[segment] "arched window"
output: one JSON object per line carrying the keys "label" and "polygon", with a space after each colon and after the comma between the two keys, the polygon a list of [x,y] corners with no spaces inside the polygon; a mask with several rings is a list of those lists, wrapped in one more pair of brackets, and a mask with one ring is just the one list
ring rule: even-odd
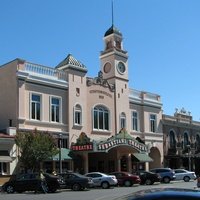
{"label": "arched window", "polygon": [[124,112],[122,112],[120,116],[120,128],[125,128],[126,126],[126,116]]}
{"label": "arched window", "polygon": [[76,104],[74,108],[74,124],[77,125],[81,125],[82,123],[82,109],[80,105],[78,104]]}
{"label": "arched window", "polygon": [[109,130],[109,112],[107,108],[103,106],[96,106],[93,110],[93,128],[99,130]]}
{"label": "arched window", "polygon": [[170,131],[169,138],[170,149],[171,148],[175,148],[176,146],[176,144],[175,135],[173,131]]}

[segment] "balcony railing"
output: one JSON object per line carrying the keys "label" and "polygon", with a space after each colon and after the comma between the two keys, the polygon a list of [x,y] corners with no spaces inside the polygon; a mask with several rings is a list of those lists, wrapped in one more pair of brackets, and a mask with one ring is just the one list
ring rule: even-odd
{"label": "balcony railing", "polygon": [[132,89],[129,89],[129,96],[135,98],[142,100],[147,100],[161,103],[161,100],[159,95],[147,92],[140,91]]}
{"label": "balcony railing", "polygon": [[23,68],[21,65],[19,70],[21,70],[29,73],[35,75],[46,77],[53,79],[61,80],[66,81],[67,81],[67,73],[63,71],[49,67],[44,66],[40,65],[27,62],[23,65]]}

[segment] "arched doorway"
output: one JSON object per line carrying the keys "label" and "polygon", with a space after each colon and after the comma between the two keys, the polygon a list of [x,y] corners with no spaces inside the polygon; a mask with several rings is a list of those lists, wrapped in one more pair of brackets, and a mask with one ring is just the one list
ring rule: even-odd
{"label": "arched doorway", "polygon": [[149,169],[156,168],[161,166],[161,155],[158,149],[159,148],[154,147],[153,146],[150,150],[149,156],[153,159],[153,162],[150,162],[149,165]]}

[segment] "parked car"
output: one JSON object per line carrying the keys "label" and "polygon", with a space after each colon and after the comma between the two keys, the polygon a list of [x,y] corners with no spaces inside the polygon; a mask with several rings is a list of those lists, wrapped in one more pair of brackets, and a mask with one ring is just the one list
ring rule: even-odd
{"label": "parked car", "polygon": [[129,187],[133,185],[134,184],[140,184],[141,181],[139,176],[137,175],[132,174],[127,172],[113,172],[108,175],[112,175],[116,176],[116,177],[118,181],[118,185],[120,186],[124,186]]}
{"label": "parked car", "polygon": [[[39,174],[40,173],[27,173],[25,174],[18,174],[10,179],[9,181],[3,184],[2,189],[4,191],[8,193],[20,192],[19,193],[26,191],[36,191],[38,190],[38,186],[41,185],[41,180]],[[44,175],[46,184],[45,185],[46,188],[44,189],[48,192],[54,192],[61,187],[60,186],[60,185],[63,181],[60,177],[56,176],[46,173],[42,174]],[[41,188],[40,188],[41,190],[43,189]]]}
{"label": "parked car", "polygon": [[43,175],[44,175],[47,186],[47,192],[55,192],[62,187],[60,187],[64,182],[64,181],[62,177],[55,175],[47,173],[43,173]]}
{"label": "parked car", "polygon": [[115,186],[119,183],[118,182],[115,176],[113,175],[109,175],[99,172],[91,172],[86,174],[85,175],[85,176],[90,177],[91,177],[94,183],[94,186],[97,187],[102,187],[104,189],[110,188],[110,186]]}
{"label": "parked car", "polygon": [[119,198],[115,198],[115,200],[196,200],[200,199],[200,192],[197,190],[192,189],[176,188],[150,188],[152,189],[147,189],[141,190]]}
{"label": "parked car", "polygon": [[155,183],[156,182],[160,182],[161,180],[161,176],[158,174],[153,172],[145,171],[138,171],[137,173],[139,176],[141,180],[141,184],[140,182],[141,185],[147,184],[145,185],[151,185]]}
{"label": "parked car", "polygon": [[188,182],[191,180],[189,179],[196,180],[197,176],[196,176],[195,172],[190,171],[183,169],[174,169],[175,175],[176,175],[176,179],[174,180],[185,180],[183,181]]}
{"label": "parked car", "polygon": [[153,168],[155,169],[151,169],[150,171],[158,174],[161,176],[161,182],[168,183],[170,183],[170,181],[175,180],[176,176],[175,177],[175,172],[170,168]]}
{"label": "parked car", "polygon": [[86,188],[90,188],[94,186],[94,184],[92,178],[89,178],[85,176],[78,173],[71,172],[68,172],[64,173],[58,175],[61,176],[64,180],[64,184],[62,184],[61,188],[71,189],[75,191],[84,190]]}

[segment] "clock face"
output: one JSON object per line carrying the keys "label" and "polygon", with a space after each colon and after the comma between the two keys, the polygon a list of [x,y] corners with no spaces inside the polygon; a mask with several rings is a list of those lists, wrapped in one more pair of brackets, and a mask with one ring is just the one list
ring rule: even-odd
{"label": "clock face", "polygon": [[108,61],[104,66],[104,72],[106,73],[110,72],[111,68],[111,65]]}
{"label": "clock face", "polygon": [[117,68],[120,73],[124,73],[126,69],[125,64],[123,62],[119,62],[117,66]]}

